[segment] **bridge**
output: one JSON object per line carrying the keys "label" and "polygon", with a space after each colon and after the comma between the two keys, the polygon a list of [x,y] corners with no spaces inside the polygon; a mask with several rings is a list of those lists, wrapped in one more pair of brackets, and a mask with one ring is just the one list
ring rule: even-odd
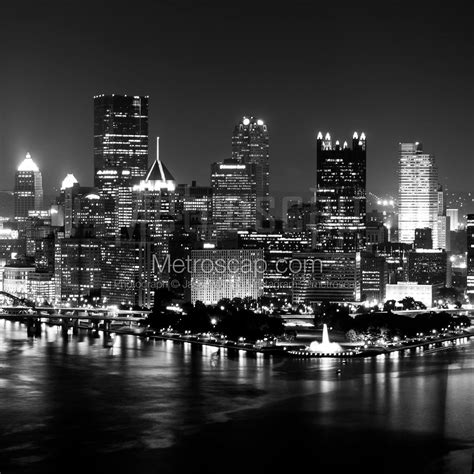
{"label": "bridge", "polygon": [[71,326],[73,329],[73,333],[77,332],[80,326],[85,324],[87,328],[98,330],[101,324],[103,330],[109,332],[113,331],[112,324],[125,325],[131,327],[136,326],[146,319],[151,312],[150,310],[126,310],[113,307],[101,308],[93,308],[84,306],[80,307],[71,307],[67,305],[45,306],[37,306],[32,302],[26,299],[1,291],[0,298],[7,299],[13,302],[13,305],[4,305],[0,304],[0,318],[12,320],[18,320],[26,323],[28,334],[32,332],[35,334],[41,333],[41,322],[60,323],[66,333]]}

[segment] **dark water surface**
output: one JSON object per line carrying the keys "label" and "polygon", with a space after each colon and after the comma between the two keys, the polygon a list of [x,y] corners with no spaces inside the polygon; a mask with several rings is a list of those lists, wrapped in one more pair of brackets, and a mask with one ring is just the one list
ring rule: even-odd
{"label": "dark water surface", "polygon": [[102,336],[94,339],[85,331],[78,336],[63,337],[59,328],[44,326],[41,338],[28,338],[25,326],[1,320],[0,326],[0,474],[15,473],[87,472],[186,473],[358,472],[375,473],[471,473],[474,442],[474,342],[459,345],[453,350],[424,354],[420,351],[405,355],[395,354],[369,359],[353,359],[343,365],[341,361],[328,359],[305,360],[269,358],[224,351],[219,358],[211,356],[217,349],[170,342],[142,340],[133,336],[117,336],[113,348],[104,348]]}

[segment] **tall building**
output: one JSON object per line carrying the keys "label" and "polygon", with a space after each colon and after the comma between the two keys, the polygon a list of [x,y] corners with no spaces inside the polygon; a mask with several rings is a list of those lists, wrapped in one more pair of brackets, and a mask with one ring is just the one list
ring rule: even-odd
{"label": "tall building", "polygon": [[121,223],[118,217],[119,195],[122,199],[122,214],[130,215],[131,196],[131,187],[145,177],[148,167],[148,96],[132,96],[111,94],[94,96],[94,184],[98,189],[104,204],[104,218],[107,236],[115,236]]}
{"label": "tall building", "polygon": [[64,302],[68,301],[72,304],[81,304],[87,299],[100,296],[102,286],[101,249],[101,243],[99,239],[93,238],[63,238],[57,240],[55,251],[55,291],[57,299]]}
{"label": "tall building", "polygon": [[386,260],[383,256],[379,256],[369,253],[363,253],[361,259],[361,272],[362,276],[361,285],[361,296],[369,301],[375,300],[381,303],[385,298],[385,292],[388,281],[388,268]]}
{"label": "tall building", "polygon": [[455,231],[459,230],[459,209],[453,208],[450,208],[446,209],[446,216],[449,217],[450,221],[450,231]]}
{"label": "tall building", "polygon": [[474,304],[474,214],[468,214],[467,219],[466,225],[467,243],[467,296],[471,304]]}
{"label": "tall building", "polygon": [[399,170],[399,242],[404,243],[413,243],[415,238],[415,229],[427,227],[431,228],[433,232],[433,242],[438,243],[437,235],[438,199],[438,172],[433,154],[424,153],[421,143],[400,143]]}
{"label": "tall building", "polygon": [[154,252],[154,244],[150,237],[141,233],[149,231],[140,225],[136,225],[130,235],[124,228],[119,239],[104,239],[102,245],[102,287],[101,296],[103,301],[108,304],[137,306],[149,308],[153,305],[155,292],[158,287],[153,258]]}
{"label": "tall building", "polygon": [[84,236],[91,237],[103,237],[105,232],[104,225],[104,221],[103,202],[100,198],[98,189],[93,187],[81,187],[73,175],[67,175],[62,184],[61,191],[58,203],[61,207],[61,212],[64,217],[64,235],[66,238],[73,237],[79,233]]}
{"label": "tall building", "polygon": [[177,218],[185,232],[195,232],[205,240],[210,234],[212,219],[212,188],[208,186],[198,186],[194,180],[191,185],[185,184],[178,184],[176,191],[176,212]]}
{"label": "tall building", "polygon": [[[133,198],[132,217],[132,222],[141,227],[140,234],[143,238],[150,239],[156,257],[161,264],[169,251],[169,240],[175,226],[176,183],[174,178],[161,160],[159,154],[159,142],[157,142],[157,155],[146,175],[139,183],[133,186],[132,191]],[[162,282],[167,282],[168,276],[164,274],[155,276]]]}
{"label": "tall building", "polygon": [[342,146],[337,140],[333,146],[329,132],[324,137],[320,131],[317,138],[316,203],[319,221],[317,228],[317,246],[318,250],[331,252],[336,251],[356,251],[362,247],[365,230],[366,208],[366,138],[364,132],[359,136],[356,131],[353,136],[351,149],[345,141]]}
{"label": "tall building", "polygon": [[256,195],[255,164],[244,164],[234,158],[211,164],[212,208],[214,230],[217,238],[222,238],[229,234],[235,233],[239,230],[245,230],[256,228]]}
{"label": "tall building", "polygon": [[270,199],[269,142],[269,136],[267,126],[262,119],[257,119],[253,117],[243,117],[241,121],[235,126],[232,138],[232,158],[243,164],[251,164],[255,165],[256,199],[257,225],[263,225],[265,221],[269,219]]}
{"label": "tall building", "polygon": [[42,175],[36,163],[32,160],[31,156],[28,152],[25,158],[18,168],[15,176],[14,197],[14,212],[15,220],[21,223],[25,222],[28,217],[28,211],[41,210],[43,205],[43,196]]}

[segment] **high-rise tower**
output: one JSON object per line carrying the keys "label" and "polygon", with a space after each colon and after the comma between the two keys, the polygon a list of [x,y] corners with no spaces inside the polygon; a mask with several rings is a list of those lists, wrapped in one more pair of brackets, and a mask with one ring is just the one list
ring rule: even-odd
{"label": "high-rise tower", "polygon": [[433,232],[433,241],[437,241],[438,195],[438,172],[433,154],[424,153],[421,143],[400,143],[399,171],[399,242],[413,244],[415,236],[415,229],[429,227]]}
{"label": "high-rise tower", "polygon": [[129,202],[131,194],[131,187],[145,177],[148,169],[148,96],[132,96],[111,94],[94,96],[94,184],[98,189],[104,204],[104,218],[107,235],[115,235],[119,226],[118,211],[118,200]]}
{"label": "high-rise tower", "polygon": [[14,213],[15,219],[19,222],[25,222],[28,216],[28,211],[38,210],[42,210],[43,200],[43,196],[42,175],[36,163],[32,160],[31,156],[28,152],[25,158],[18,168],[15,176],[14,197]]}
{"label": "high-rise tower", "polygon": [[467,243],[467,288],[466,293],[470,303],[473,304],[474,302],[474,214],[468,214],[467,217],[466,229]]}
{"label": "high-rise tower", "polygon": [[255,179],[256,173],[255,169],[256,165],[251,163],[245,164],[233,159],[229,159],[211,164],[212,208],[213,222],[216,238],[223,238],[235,233],[239,230],[255,229],[256,225],[256,183]]}
{"label": "high-rise tower", "polygon": [[366,136],[362,132],[359,138],[358,132],[354,132],[351,149],[345,141],[342,146],[338,140],[333,146],[330,134],[326,133],[325,138],[320,131],[317,137],[316,205],[318,217],[316,247],[323,251],[358,251],[363,244],[363,239],[366,225],[365,221],[366,215]]}
{"label": "high-rise tower", "polygon": [[270,181],[269,162],[269,138],[267,126],[261,119],[243,117],[241,121],[235,126],[232,141],[232,158],[241,163],[255,165],[256,199],[257,225],[261,225],[267,220],[270,207],[269,196]]}

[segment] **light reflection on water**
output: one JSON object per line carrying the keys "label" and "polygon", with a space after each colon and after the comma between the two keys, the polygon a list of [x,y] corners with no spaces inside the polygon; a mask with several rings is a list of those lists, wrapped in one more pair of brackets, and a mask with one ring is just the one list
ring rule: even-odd
{"label": "light reflection on water", "polygon": [[[414,437],[410,443],[418,442],[417,436],[434,437],[436,447],[448,445],[445,452],[433,452],[434,466],[430,472],[448,472],[465,464],[474,443],[474,412],[472,395],[474,391],[474,352],[472,343],[460,344],[453,350],[428,354],[418,352],[396,353],[365,359],[281,359],[247,354],[242,351],[229,350],[169,341],[149,341],[132,336],[116,336],[112,348],[105,347],[102,332],[93,336],[84,331],[76,336],[63,337],[60,328],[44,326],[41,338],[27,338],[26,328],[18,323],[0,321],[0,406],[1,462],[14,469],[30,467],[36,473],[52,459],[67,455],[75,444],[113,464],[120,452],[139,449],[145,457],[153,453],[158,463],[167,448],[180,449],[187,438],[212,431],[216,422],[225,429],[228,423],[260,422],[263,431],[266,423],[259,417],[280,422],[266,436],[272,446],[279,441],[279,427],[290,432],[302,429],[310,439],[317,439],[322,429],[336,437],[371,430],[386,436]],[[175,461],[162,461],[162,468],[172,468]],[[223,435],[235,442],[233,429]],[[382,444],[379,449],[391,449]],[[389,472],[390,466],[379,472]],[[239,434],[239,443],[245,442]]]}

